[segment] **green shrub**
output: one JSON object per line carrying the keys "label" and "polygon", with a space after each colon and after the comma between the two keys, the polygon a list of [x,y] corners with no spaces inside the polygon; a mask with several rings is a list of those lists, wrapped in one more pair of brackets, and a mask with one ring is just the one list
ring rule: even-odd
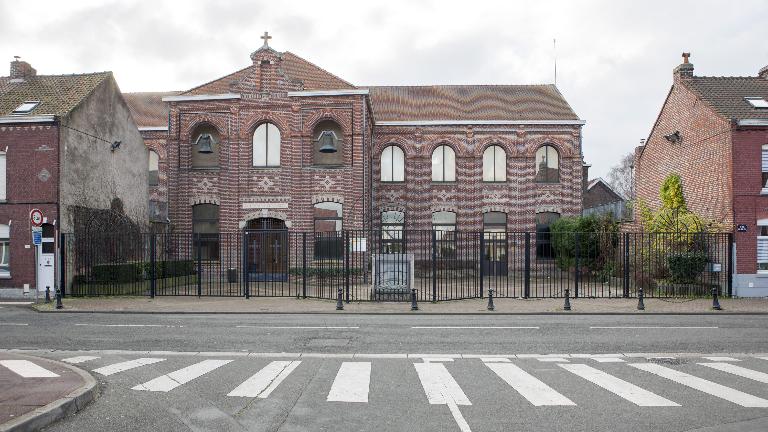
{"label": "green shrub", "polygon": [[123,283],[141,281],[144,279],[144,272],[145,266],[143,262],[135,262],[133,263],[105,264],[97,264],[92,267],[91,280],[101,282],[112,282]]}
{"label": "green shrub", "polygon": [[687,284],[695,283],[697,278],[705,269],[706,264],[708,260],[706,252],[686,252],[684,253],[672,254],[667,257],[668,265],[670,276],[670,281],[674,283]]}
{"label": "green shrub", "polygon": [[612,218],[608,217],[601,218],[593,215],[582,217],[567,217],[559,219],[550,226],[552,246],[555,256],[555,261],[559,268],[565,270],[576,267],[577,249],[579,267],[599,272],[603,270],[606,264],[610,263],[613,253],[618,245],[618,225]]}

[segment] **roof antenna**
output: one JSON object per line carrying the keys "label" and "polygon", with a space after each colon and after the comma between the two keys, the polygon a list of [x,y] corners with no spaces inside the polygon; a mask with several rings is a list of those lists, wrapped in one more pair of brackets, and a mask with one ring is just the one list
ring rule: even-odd
{"label": "roof antenna", "polygon": [[556,87],[557,83],[557,57],[556,44],[556,40],[557,39],[553,38],[553,42],[554,62],[554,84]]}

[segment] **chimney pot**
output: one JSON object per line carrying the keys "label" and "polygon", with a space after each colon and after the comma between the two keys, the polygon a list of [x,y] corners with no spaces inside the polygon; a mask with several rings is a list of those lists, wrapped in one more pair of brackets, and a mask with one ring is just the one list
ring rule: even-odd
{"label": "chimney pot", "polygon": [[28,62],[20,60],[20,56],[14,56],[14,60],[10,64],[10,78],[13,80],[25,80],[36,75],[36,71]]}
{"label": "chimney pot", "polygon": [[674,69],[673,73],[676,80],[680,78],[689,78],[693,77],[694,65],[688,61],[692,53],[684,52],[682,54],[683,62]]}

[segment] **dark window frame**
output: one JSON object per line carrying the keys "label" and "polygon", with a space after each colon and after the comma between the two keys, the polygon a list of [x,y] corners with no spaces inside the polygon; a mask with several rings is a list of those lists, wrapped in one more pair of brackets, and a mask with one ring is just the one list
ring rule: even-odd
{"label": "dark window frame", "polygon": [[[389,144],[380,152],[380,181],[384,183],[404,183],[406,178],[405,174],[406,172],[405,168],[406,162],[405,152],[399,145]],[[402,156],[402,165],[400,168],[402,171],[402,180],[395,180],[395,161],[394,154],[395,150],[399,151]],[[387,150],[391,150],[389,172],[390,176],[390,180],[386,180],[382,177],[385,171],[384,162],[384,154]]]}
{"label": "dark window frame", "polygon": [[[449,183],[447,184],[455,183],[457,178],[457,158],[456,151],[449,144],[440,144],[433,150],[430,156],[430,163],[438,150],[441,150],[441,158],[440,162],[441,168],[441,174],[439,179],[435,179],[435,175],[434,166],[431,166],[431,181],[434,183]],[[446,149],[450,150],[453,156],[453,180],[446,180]]]}
{"label": "dark window frame", "polygon": [[[343,258],[344,254],[344,249],[342,233],[343,233],[343,204],[332,201],[324,201],[313,204],[314,258],[320,260],[338,260]],[[317,216],[317,210],[322,209],[321,204],[334,204],[339,205],[336,216]],[[318,222],[327,222],[330,221],[336,221],[340,222],[339,227],[334,231],[318,231],[317,226]]]}
{"label": "dark window frame", "polygon": [[[209,261],[218,261],[220,258],[220,206],[215,204],[201,203],[192,206],[193,254],[196,260]],[[211,208],[216,208],[216,217],[203,217],[195,215],[196,208],[202,210],[208,206]],[[199,232],[198,224],[209,223],[216,223],[216,233],[209,233]]]}
{"label": "dark window frame", "polygon": [[[382,253],[406,253],[405,212],[394,210],[381,212],[381,249]],[[385,222],[385,213],[399,213],[401,217],[400,221],[389,222]]]}
{"label": "dark window frame", "polygon": [[[549,184],[560,183],[560,154],[557,148],[550,144],[545,144],[537,149],[534,157],[535,181],[536,183]],[[549,168],[550,158],[550,148],[554,153],[557,164],[557,168]],[[540,150],[544,150],[544,158],[541,162],[539,162],[538,158]],[[543,163],[545,168],[541,168],[540,163]]]}
{"label": "dark window frame", "polygon": [[[492,144],[485,148],[483,152],[482,159],[482,181],[485,183],[507,183],[507,154],[505,149],[500,145],[496,144]],[[493,159],[491,165],[493,171],[492,180],[486,180],[485,176],[486,172],[485,159],[485,153],[489,151],[489,150],[493,152]],[[503,179],[499,181],[499,175],[496,171],[496,163],[497,149],[501,151],[503,155],[504,161]]]}
{"label": "dark window frame", "polygon": [[[267,121],[259,124],[254,130],[252,137],[252,166],[255,168],[279,168],[282,162],[281,158],[282,144],[282,133],[277,125],[271,122]],[[264,141],[265,139],[264,148],[264,158],[265,164],[263,165],[256,165],[256,135],[260,128],[265,127]],[[277,131],[277,143],[272,145],[277,147],[278,159],[276,165],[271,165],[269,161],[270,151],[270,126],[273,126]]]}

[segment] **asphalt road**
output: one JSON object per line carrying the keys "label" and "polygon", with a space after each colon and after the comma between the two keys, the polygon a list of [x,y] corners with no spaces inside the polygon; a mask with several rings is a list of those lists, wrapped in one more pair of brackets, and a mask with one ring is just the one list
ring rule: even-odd
{"label": "asphalt road", "polygon": [[[40,314],[24,308],[4,306],[0,310],[0,349],[29,349],[37,355],[60,360],[88,356],[77,365],[92,372],[102,383],[102,396],[85,411],[48,428],[57,431],[131,430],[390,431],[766,431],[768,422],[768,316],[752,315],[692,316],[579,316],[269,315],[178,315]],[[106,372],[119,363],[150,358],[154,362],[113,373]],[[718,369],[700,363],[726,364]],[[599,354],[613,359],[600,362]]]}

